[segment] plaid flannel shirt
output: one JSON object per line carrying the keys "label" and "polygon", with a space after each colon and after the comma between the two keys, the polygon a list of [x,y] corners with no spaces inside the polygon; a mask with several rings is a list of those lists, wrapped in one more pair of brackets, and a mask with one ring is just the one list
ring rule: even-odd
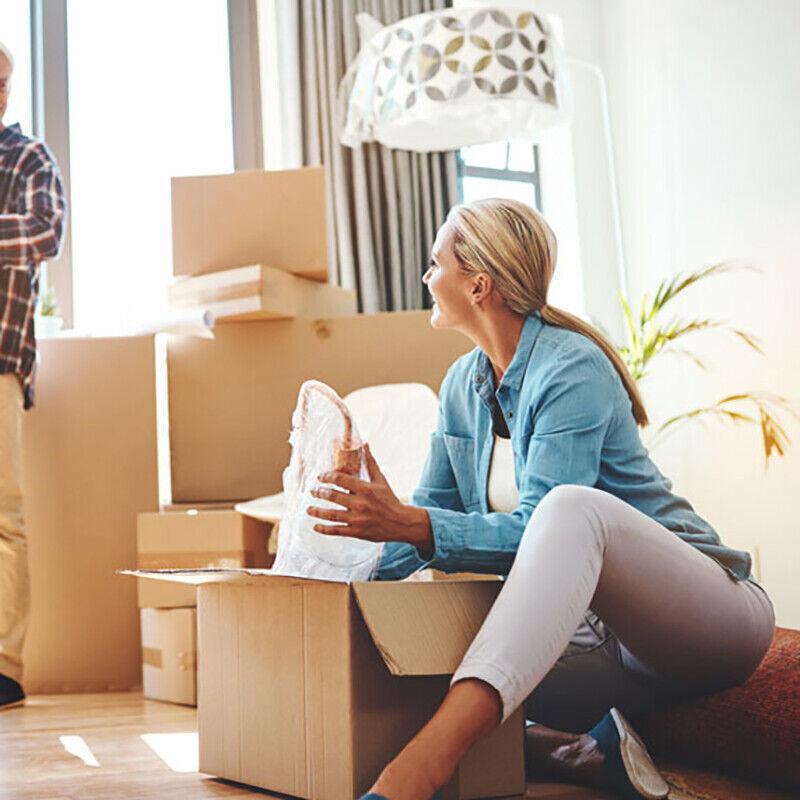
{"label": "plaid flannel shirt", "polygon": [[22,134],[19,125],[15,124],[0,131],[0,373],[16,373],[21,381],[26,410],[33,405],[33,386],[36,364],[36,345],[34,329],[34,312],[39,290],[39,266],[40,262],[57,257],[62,242],[66,209],[61,178],[56,162],[45,144]]}

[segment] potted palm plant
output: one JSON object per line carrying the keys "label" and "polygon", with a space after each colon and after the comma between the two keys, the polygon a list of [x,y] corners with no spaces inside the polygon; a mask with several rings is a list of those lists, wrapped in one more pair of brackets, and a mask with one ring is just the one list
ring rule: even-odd
{"label": "potted palm plant", "polygon": [[35,334],[37,338],[45,338],[57,335],[63,326],[63,318],[59,316],[59,310],[54,290],[50,285],[39,297],[34,316],[34,322]]}
{"label": "potted palm plant", "polygon": [[[680,295],[698,283],[734,270],[749,268],[724,262],[702,268],[690,273],[681,273],[660,283],[652,299],[646,294],[640,299],[638,315],[634,313],[626,297],[620,293],[620,300],[626,323],[627,343],[617,349],[637,383],[647,375],[654,359],[666,351],[672,351],[688,357],[700,368],[705,369],[706,365],[697,355],[675,344],[688,336],[713,329],[719,329],[737,338],[748,347],[764,356],[761,345],[752,334],[734,327],[723,321],[704,318],[663,320],[665,309]],[[772,455],[782,456],[791,443],[781,419],[782,414],[799,418],[786,397],[768,391],[739,391],[725,396],[711,404],[687,410],[669,418],[659,426],[649,444],[654,447],[666,432],[695,421],[709,419],[756,426],[760,429],[766,468]]]}

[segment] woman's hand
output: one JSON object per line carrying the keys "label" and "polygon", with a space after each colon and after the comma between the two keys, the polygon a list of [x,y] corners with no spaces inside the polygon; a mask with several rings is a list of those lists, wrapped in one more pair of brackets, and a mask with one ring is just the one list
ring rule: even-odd
{"label": "woman's hand", "polygon": [[347,536],[372,541],[401,541],[410,543],[424,551],[433,551],[433,545],[429,518],[424,509],[402,504],[394,493],[371,453],[368,445],[364,445],[364,452],[370,481],[364,481],[342,472],[328,472],[317,477],[320,482],[335,485],[338,489],[322,488],[311,489],[312,496],[339,504],[343,509],[328,509],[310,506],[307,510],[308,514],[319,519],[344,524],[330,525],[316,524],[313,529],[320,534]]}

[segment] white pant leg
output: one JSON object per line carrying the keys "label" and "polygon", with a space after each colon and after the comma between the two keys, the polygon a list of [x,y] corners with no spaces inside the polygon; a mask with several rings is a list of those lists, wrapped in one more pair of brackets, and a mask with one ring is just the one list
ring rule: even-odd
{"label": "white pant leg", "polygon": [[30,596],[27,555],[27,544],[24,529],[21,482],[21,435],[22,395],[18,377],[13,374],[0,374],[0,673],[18,681],[22,678],[22,663],[21,652],[28,623]]}
{"label": "white pant leg", "polygon": [[734,581],[721,566],[642,513],[607,492],[582,486],[564,485],[551,489],[532,514],[507,581],[452,681],[479,677],[497,689],[503,701],[504,719],[513,712],[551,670],[590,608],[605,622],[623,646],[656,674],[687,685],[722,687],[743,681],[759,663],[771,640],[774,623],[771,603],[755,584]]}

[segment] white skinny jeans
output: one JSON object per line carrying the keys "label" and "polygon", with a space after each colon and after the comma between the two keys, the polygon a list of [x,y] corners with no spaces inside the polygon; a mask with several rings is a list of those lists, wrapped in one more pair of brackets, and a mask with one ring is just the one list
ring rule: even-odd
{"label": "white skinny jeans", "polygon": [[632,715],[674,695],[710,692],[741,683],[754,671],[771,643],[774,627],[773,606],[762,588],[750,581],[735,581],[719,564],[649,517],[611,494],[584,486],[560,485],[551,490],[537,506],[529,521],[507,581],[451,681],[479,678],[499,691],[505,719],[528,697],[526,708],[535,721],[564,730],[587,730],[614,704]]}

